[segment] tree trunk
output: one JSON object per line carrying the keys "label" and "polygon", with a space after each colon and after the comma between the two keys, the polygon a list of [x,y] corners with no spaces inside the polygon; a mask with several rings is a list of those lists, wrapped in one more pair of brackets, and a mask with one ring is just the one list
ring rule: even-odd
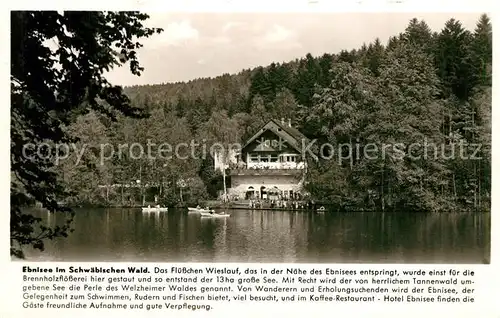
{"label": "tree trunk", "polygon": [[381,183],[381,207],[383,212],[385,209],[385,205],[384,188],[384,176],[385,170],[386,169],[382,168]]}
{"label": "tree trunk", "polygon": [[477,188],[478,188],[476,183],[478,179],[477,176],[477,170],[476,163],[474,160],[474,207],[476,210],[477,206]]}
{"label": "tree trunk", "polygon": [[159,197],[161,198],[163,187],[163,176],[159,181]]}
{"label": "tree trunk", "polygon": [[453,186],[454,200],[456,200],[457,194],[456,182],[455,173],[452,174],[453,180]]}
{"label": "tree trunk", "polygon": [[388,184],[387,190],[388,192],[388,199],[387,201],[389,209],[392,205],[392,191],[391,182],[391,178],[390,178],[387,180]]}
{"label": "tree trunk", "polygon": [[478,180],[477,178],[478,186],[478,205],[480,208],[482,203],[481,196],[481,169],[482,165],[480,163],[478,171]]}
{"label": "tree trunk", "polygon": [[[450,137],[452,132],[452,115],[450,111],[449,116],[449,125],[448,130],[449,128],[448,136]],[[452,138],[450,138],[449,139],[449,144],[453,143],[452,142]]]}
{"label": "tree trunk", "polygon": [[227,196],[226,181],[226,177],[225,164],[223,167],[223,202],[226,202]]}
{"label": "tree trunk", "polygon": [[[476,209],[478,206],[478,197],[477,199],[478,186],[477,181],[479,180],[478,176],[476,160],[473,158],[471,158],[475,161],[473,161],[474,171],[474,208]],[[471,135],[472,142],[474,145],[475,141],[475,127],[476,129],[475,122],[475,114],[473,109],[472,116],[472,121],[473,129]]]}

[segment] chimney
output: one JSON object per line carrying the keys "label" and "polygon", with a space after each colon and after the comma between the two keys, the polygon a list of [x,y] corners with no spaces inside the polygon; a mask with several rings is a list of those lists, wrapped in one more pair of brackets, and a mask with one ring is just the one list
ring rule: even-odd
{"label": "chimney", "polygon": [[281,118],[281,124],[284,125],[285,123],[284,118]]}
{"label": "chimney", "polygon": [[291,120],[289,117],[288,122],[288,127],[292,127],[291,124]]}

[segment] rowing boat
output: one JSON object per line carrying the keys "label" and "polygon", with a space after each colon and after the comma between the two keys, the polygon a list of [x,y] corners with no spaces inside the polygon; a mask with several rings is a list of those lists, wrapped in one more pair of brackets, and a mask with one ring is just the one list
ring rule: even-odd
{"label": "rowing boat", "polygon": [[216,211],[207,209],[199,208],[194,208],[188,207],[188,213],[198,213],[207,212],[207,213],[211,212],[215,212]]}
{"label": "rowing boat", "polygon": [[168,212],[168,207],[142,207],[142,212]]}
{"label": "rowing boat", "polygon": [[204,217],[221,218],[228,217],[231,215],[223,213],[204,212],[200,212],[201,216]]}

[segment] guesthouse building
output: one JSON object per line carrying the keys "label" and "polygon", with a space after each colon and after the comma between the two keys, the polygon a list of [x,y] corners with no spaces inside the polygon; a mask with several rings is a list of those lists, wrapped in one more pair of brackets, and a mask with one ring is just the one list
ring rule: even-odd
{"label": "guesthouse building", "polygon": [[[306,155],[312,153],[307,147],[310,141],[298,130],[292,126],[290,120],[282,121],[271,120],[244,143],[238,153],[235,153],[226,168],[226,174],[230,179],[230,186],[228,190],[229,197],[233,199],[246,200],[298,199],[304,194],[303,189],[305,175],[307,170]],[[216,159],[215,166],[220,168],[224,166]]]}

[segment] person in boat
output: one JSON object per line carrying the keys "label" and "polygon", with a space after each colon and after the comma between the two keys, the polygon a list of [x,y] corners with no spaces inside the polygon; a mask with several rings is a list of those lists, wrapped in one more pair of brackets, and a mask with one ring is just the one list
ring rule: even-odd
{"label": "person in boat", "polygon": [[201,209],[200,205],[198,205],[197,204],[196,209]]}

